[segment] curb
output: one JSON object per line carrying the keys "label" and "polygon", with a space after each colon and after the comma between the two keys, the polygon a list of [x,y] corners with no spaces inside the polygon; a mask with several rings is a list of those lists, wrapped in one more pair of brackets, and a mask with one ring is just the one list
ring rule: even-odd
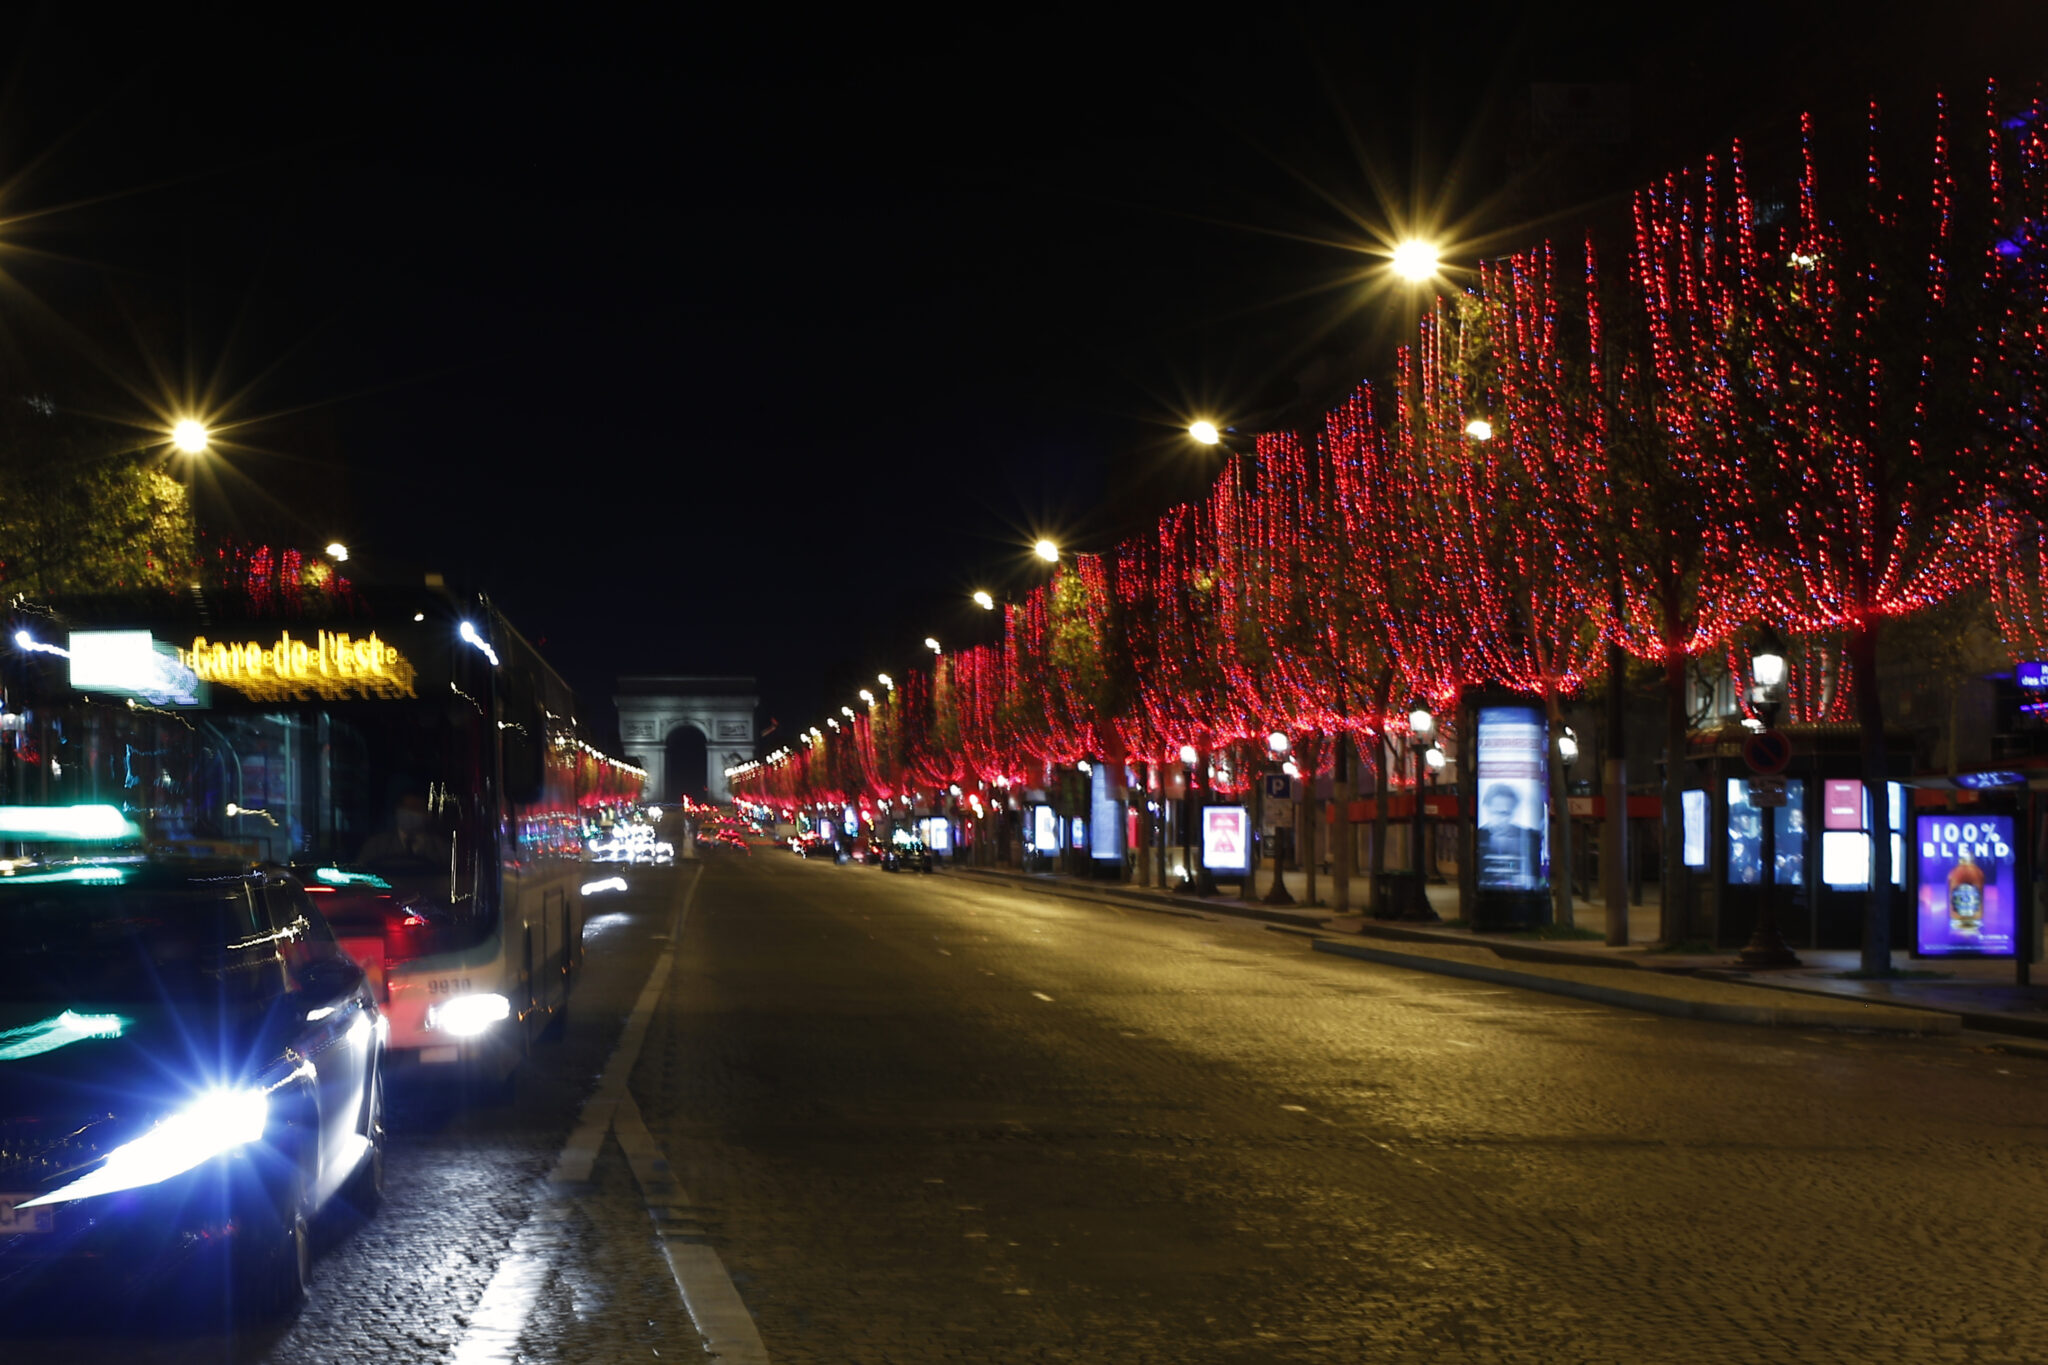
{"label": "curb", "polygon": [[1321,930],[1332,918],[1286,915],[1249,906],[1239,906],[1198,899],[1187,904],[1164,903],[1151,894],[1122,891],[1108,885],[1100,889],[1068,885],[982,869],[961,867],[945,869],[951,875],[964,875],[980,881],[1070,899],[1186,918],[1203,918],[1205,913],[1252,920],[1306,932]]}
{"label": "curb", "polygon": [[1336,954],[1384,965],[1506,985],[1675,1017],[1772,1027],[1848,1029],[1911,1035],[1952,1035],[1961,1032],[1962,1020],[1958,1015],[1922,1010],[1893,1012],[1885,1007],[1852,1000],[1839,1003],[1863,1006],[1864,1012],[1703,1001],[1456,960],[1375,948],[1319,937],[1310,944],[1312,951]]}
{"label": "curb", "polygon": [[[1960,1019],[1965,1028],[2017,1037],[2048,1040],[2048,1020],[2037,1020],[2011,1014],[1945,1007],[1903,1000],[1886,1000],[1879,1003],[1889,1007],[1948,1015]],[[1849,997],[1793,981],[1759,979],[1752,976],[1741,976],[1704,968],[1697,975],[1702,978],[1808,996],[1841,1000]]]}
{"label": "curb", "polygon": [[1592,953],[1534,943],[1497,942],[1472,936],[1457,938],[1424,930],[1406,929],[1368,920],[1356,931],[1362,936],[1445,947],[1465,947],[1484,948],[1505,959],[1569,966],[1632,970],[1645,970],[1640,963],[1630,960],[1619,960],[1609,955]]}

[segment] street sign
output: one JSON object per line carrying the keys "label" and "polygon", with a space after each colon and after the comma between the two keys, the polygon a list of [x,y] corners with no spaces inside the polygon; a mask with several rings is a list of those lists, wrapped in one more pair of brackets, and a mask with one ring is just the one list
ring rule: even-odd
{"label": "street sign", "polygon": [[1782,807],[1787,804],[1787,783],[1785,778],[1773,776],[1757,776],[1749,780],[1749,797],[1751,805],[1756,808],[1769,808]]}
{"label": "street sign", "polygon": [[1289,802],[1295,800],[1294,779],[1287,774],[1269,774],[1264,777],[1264,798],[1269,801]]}
{"label": "street sign", "polygon": [[1792,755],[1790,738],[1781,731],[1771,730],[1751,734],[1743,741],[1742,758],[1753,773],[1768,775],[1782,773],[1788,765]]}

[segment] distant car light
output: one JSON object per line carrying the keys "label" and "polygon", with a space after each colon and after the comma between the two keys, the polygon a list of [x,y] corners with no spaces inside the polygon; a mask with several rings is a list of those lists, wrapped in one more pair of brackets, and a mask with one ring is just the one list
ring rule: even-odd
{"label": "distant car light", "polygon": [[460,1037],[473,1037],[484,1032],[494,1024],[506,1020],[511,1014],[510,1002],[504,995],[493,993],[479,993],[455,998],[432,1007],[426,1012],[426,1028]]}
{"label": "distant car light", "polygon": [[136,1139],[113,1150],[98,1168],[54,1191],[16,1206],[22,1208],[69,1202],[156,1184],[193,1169],[209,1159],[261,1138],[268,1120],[268,1099],[262,1091],[252,1089],[224,1089],[207,1092]]}
{"label": "distant car light", "polygon": [[582,884],[580,890],[582,895],[588,896],[610,891],[624,891],[628,889],[628,885],[624,878],[615,876]]}

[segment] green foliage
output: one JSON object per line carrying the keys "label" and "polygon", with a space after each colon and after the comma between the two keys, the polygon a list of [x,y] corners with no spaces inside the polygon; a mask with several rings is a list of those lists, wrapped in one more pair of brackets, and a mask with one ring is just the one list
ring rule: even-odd
{"label": "green foliage", "polygon": [[45,399],[0,399],[0,578],[11,591],[48,594],[173,586],[184,578],[196,558],[193,524],[186,490],[145,453],[124,449],[117,436],[57,411]]}

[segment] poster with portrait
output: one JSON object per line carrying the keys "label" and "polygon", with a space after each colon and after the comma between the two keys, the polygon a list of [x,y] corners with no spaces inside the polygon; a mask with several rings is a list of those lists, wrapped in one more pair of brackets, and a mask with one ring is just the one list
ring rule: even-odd
{"label": "poster with portrait", "polygon": [[1922,956],[2013,956],[2016,944],[2017,875],[2015,870],[2014,821],[2011,816],[1941,814],[1916,817],[1916,838],[1919,854],[1916,903],[1916,954]]}
{"label": "poster with portrait", "polygon": [[1541,710],[1533,706],[1491,706],[1478,710],[1476,754],[1478,817],[1476,872],[1478,887],[1484,890],[1527,891],[1538,889],[1547,883],[1548,791],[1546,759],[1547,727]]}

